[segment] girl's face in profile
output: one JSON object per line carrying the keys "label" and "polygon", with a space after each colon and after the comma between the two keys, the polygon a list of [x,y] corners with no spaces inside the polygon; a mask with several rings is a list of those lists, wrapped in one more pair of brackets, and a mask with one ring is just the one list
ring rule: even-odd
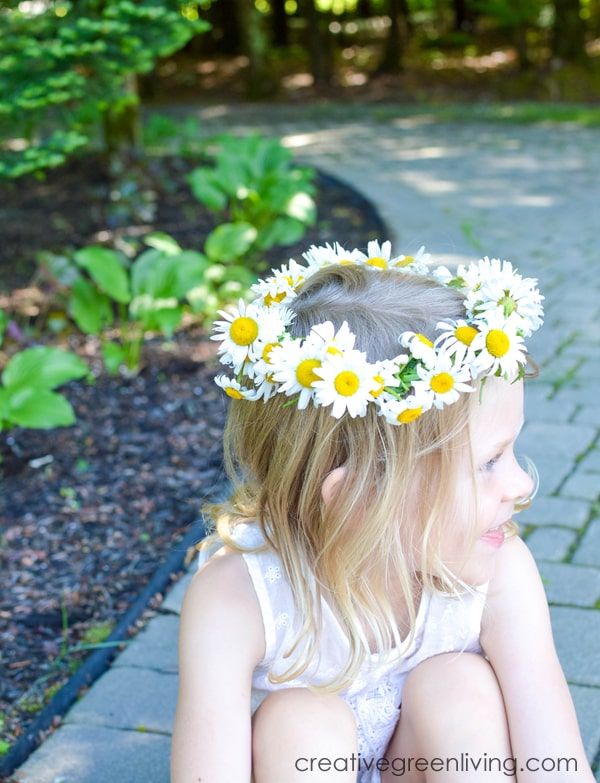
{"label": "girl's face in profile", "polygon": [[[485,583],[493,574],[496,556],[503,544],[504,538],[502,527],[504,523],[511,519],[516,501],[530,495],[533,490],[533,480],[517,461],[514,452],[515,442],[524,422],[524,382],[520,380],[512,384],[501,378],[491,376],[486,379],[481,403],[477,404],[471,422],[471,440],[474,462],[478,509],[477,538],[470,557],[465,565],[461,567],[468,542],[451,537],[443,551],[443,559],[447,566],[465,582],[472,585]],[[462,491],[472,494],[470,483],[466,479]]]}

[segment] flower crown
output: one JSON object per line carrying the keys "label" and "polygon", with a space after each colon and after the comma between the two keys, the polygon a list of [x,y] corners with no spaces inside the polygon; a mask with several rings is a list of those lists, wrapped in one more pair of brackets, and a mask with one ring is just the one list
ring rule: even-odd
{"label": "flower crown", "polygon": [[[311,401],[315,407],[332,406],[331,414],[338,419],[347,411],[351,417],[366,416],[367,404],[374,404],[392,425],[409,423],[433,406],[439,409],[456,401],[460,392],[476,391],[468,382],[480,374],[500,376],[511,382],[523,377],[526,362],[524,340],[542,324],[543,309],[536,279],[521,277],[508,261],[486,258],[468,265],[459,265],[454,274],[442,265],[432,270],[423,246],[415,256],[391,256],[391,242],[370,241],[366,254],[356,249],[348,251],[339,245],[312,246],[303,256],[308,265],[300,265],[293,259],[250,288],[257,296],[249,305],[242,298],[233,312],[219,311],[225,320],[215,321],[212,339],[220,341],[220,362],[233,368],[234,378],[219,374],[214,380],[231,398],[266,402],[273,394],[283,394],[290,398],[284,405],[297,404],[298,409],[305,409]],[[407,331],[399,335],[398,342],[406,350],[389,360],[368,362],[365,353],[354,348],[355,336],[344,321],[338,330],[330,320],[313,326],[307,336],[295,338],[286,330],[296,315],[287,305],[297,296],[299,287],[321,268],[336,264],[364,266],[373,270],[383,269],[430,278],[445,286],[457,288],[465,294],[465,319],[439,321],[435,327],[442,332],[432,343],[424,334]]]}

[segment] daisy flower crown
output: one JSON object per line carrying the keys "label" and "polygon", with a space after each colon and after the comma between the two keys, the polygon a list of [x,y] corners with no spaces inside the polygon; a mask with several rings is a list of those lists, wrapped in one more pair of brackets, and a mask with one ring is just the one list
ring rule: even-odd
{"label": "daisy flower crown", "polygon": [[[211,339],[219,341],[220,362],[232,368],[234,377],[219,374],[214,380],[231,398],[265,402],[273,395],[282,394],[289,398],[284,405],[331,407],[331,414],[337,419],[347,412],[351,417],[364,416],[370,403],[394,426],[413,421],[433,406],[439,409],[456,401],[461,393],[476,391],[469,382],[480,374],[501,376],[511,383],[523,377],[526,363],[524,340],[543,324],[542,297],[536,287],[537,279],[522,277],[510,262],[484,258],[473,264],[459,265],[455,273],[444,266],[432,268],[423,247],[413,256],[392,256],[391,243],[371,241],[366,254],[356,249],[348,251],[338,244],[312,247],[302,255],[307,264],[299,264],[293,259],[250,287],[257,297],[249,304],[240,299],[237,309],[218,311],[224,318],[215,322]],[[405,274],[424,276],[465,293],[465,317],[437,322],[438,335],[433,343],[425,335],[407,330],[398,336],[399,354],[393,358],[369,363],[365,353],[355,348],[355,337],[345,320],[337,330],[330,320],[313,326],[307,336],[296,338],[287,330],[296,315],[287,305],[297,296],[299,287],[321,268],[337,264],[366,266],[374,271],[386,269]]]}

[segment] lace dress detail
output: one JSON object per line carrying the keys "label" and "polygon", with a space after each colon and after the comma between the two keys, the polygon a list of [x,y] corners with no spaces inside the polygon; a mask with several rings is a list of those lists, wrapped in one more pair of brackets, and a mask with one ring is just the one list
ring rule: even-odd
{"label": "lace dress detail", "polygon": [[[423,592],[417,614],[415,635],[410,646],[404,644],[387,657],[373,652],[353,683],[339,694],[352,708],[357,722],[359,763],[356,783],[380,783],[380,772],[373,767],[385,752],[399,719],[403,686],[409,672],[421,661],[439,653],[468,651],[483,654],[479,641],[481,619],[488,583],[476,587],[476,594],[451,595]],[[322,641],[317,657],[300,677],[283,683],[271,683],[268,673],[282,674],[294,663],[301,650],[284,660],[283,656],[291,646],[300,624],[294,605],[292,591],[277,553],[270,549],[264,551],[242,553],[260,605],[265,633],[265,656],[253,672],[251,706],[252,714],[271,691],[291,687],[304,687],[329,681],[345,667],[349,646],[348,639],[328,603],[323,599]],[[233,537],[238,544],[251,550],[265,541],[257,524],[243,523],[234,528]],[[202,566],[215,550],[199,554],[198,568]]]}

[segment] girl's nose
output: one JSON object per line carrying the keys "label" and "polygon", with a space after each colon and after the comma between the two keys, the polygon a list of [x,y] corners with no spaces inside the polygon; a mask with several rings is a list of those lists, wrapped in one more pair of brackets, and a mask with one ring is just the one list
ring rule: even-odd
{"label": "girl's nose", "polygon": [[511,482],[510,493],[515,500],[529,497],[532,493],[534,489],[534,482],[530,475],[523,469],[515,457],[513,459],[515,468],[513,480]]}

